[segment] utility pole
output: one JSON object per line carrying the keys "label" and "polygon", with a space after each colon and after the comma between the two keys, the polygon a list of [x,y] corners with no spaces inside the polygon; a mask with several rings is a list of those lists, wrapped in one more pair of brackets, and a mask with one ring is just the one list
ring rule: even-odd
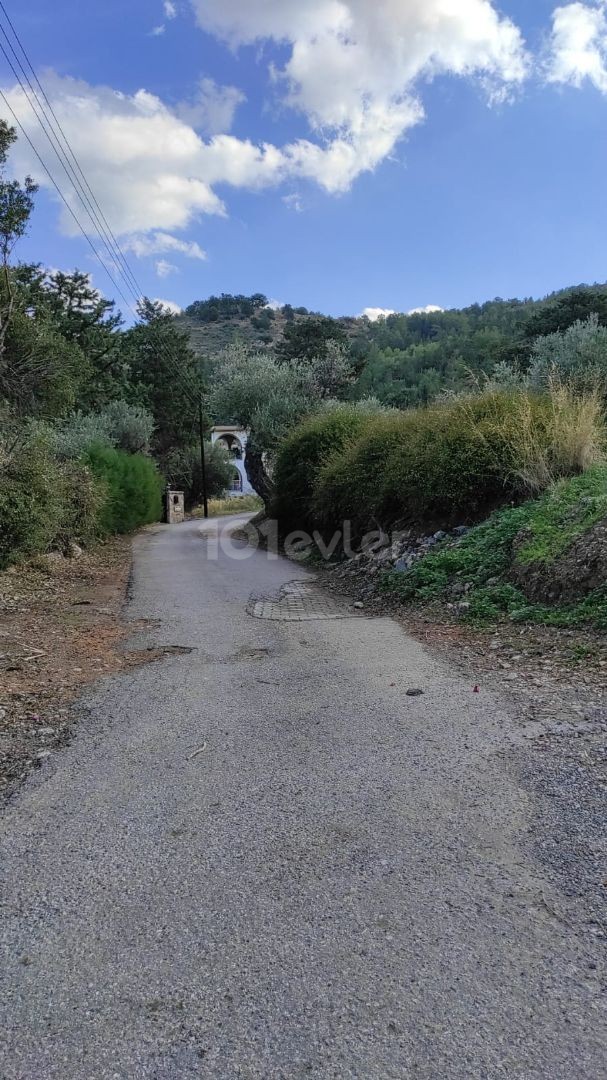
{"label": "utility pole", "polygon": [[203,510],[205,519],[209,518],[207,486],[206,461],[204,434],[204,427],[203,410],[202,396],[199,397],[199,421],[201,471],[202,483]]}

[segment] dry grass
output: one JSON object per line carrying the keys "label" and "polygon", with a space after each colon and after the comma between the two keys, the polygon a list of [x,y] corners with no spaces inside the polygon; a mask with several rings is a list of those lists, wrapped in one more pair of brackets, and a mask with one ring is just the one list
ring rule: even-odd
{"label": "dry grass", "polygon": [[[262,508],[263,504],[261,499],[255,495],[243,495],[238,496],[209,500],[209,515],[212,517],[224,516],[248,512],[257,512]],[[198,507],[192,511],[192,517],[201,517],[203,512],[201,507]]]}
{"label": "dry grass", "polygon": [[580,473],[605,461],[605,430],[601,397],[597,392],[589,392],[583,395],[577,395],[563,385],[553,384],[550,388],[546,400],[546,409],[539,418],[527,393],[517,394],[515,415],[508,419],[508,427],[503,432],[506,442],[510,443],[515,477],[532,493],[541,492],[558,479]]}

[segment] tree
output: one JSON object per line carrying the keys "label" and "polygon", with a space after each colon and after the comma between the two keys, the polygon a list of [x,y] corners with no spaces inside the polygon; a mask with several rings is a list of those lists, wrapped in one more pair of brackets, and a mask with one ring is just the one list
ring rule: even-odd
{"label": "tree", "polygon": [[537,338],[564,331],[575,323],[586,321],[590,315],[596,315],[599,324],[607,327],[607,286],[579,286],[542,305],[532,314],[525,328],[525,340],[530,343]]}
{"label": "tree", "polygon": [[320,396],[310,365],[280,363],[272,355],[262,352],[251,352],[241,346],[232,346],[223,354],[217,369],[209,403],[210,410],[219,423],[235,422],[249,432],[245,465],[250,483],[267,505],[272,497],[271,460],[280,440],[293,425],[320,402]]}
{"label": "tree", "polygon": [[36,319],[49,321],[68,343],[77,345],[86,357],[90,375],[82,388],[78,403],[80,408],[91,408],[125,394],[124,373],[121,363],[119,330],[123,321],[121,315],[115,311],[115,302],[105,298],[92,286],[89,274],[76,270],[71,275],[59,271],[48,273],[37,264],[21,264],[10,272],[18,293],[20,306]]}
{"label": "tree", "polygon": [[592,314],[583,321],[575,322],[562,333],[556,332],[539,338],[534,342],[528,374],[529,385],[534,389],[545,390],[551,379],[555,378],[579,390],[587,390],[599,386],[603,394],[607,394],[607,327],[600,325],[598,314]]}
{"label": "tree", "polygon": [[16,140],[16,131],[0,118],[0,258],[2,262],[3,279],[0,285],[0,361],[4,352],[6,335],[14,306],[14,296],[8,268],[10,256],[18,240],[24,236],[34,205],[33,197],[38,187],[28,175],[21,184],[18,180],[7,180],[6,169],[10,149]]}
{"label": "tree", "polygon": [[322,316],[318,316],[287,323],[282,338],[278,343],[276,349],[276,355],[281,362],[288,362],[293,360],[312,361],[326,358],[329,342],[336,342],[346,348],[348,344],[348,337],[343,327],[334,319]]}
{"label": "tree", "polygon": [[190,444],[198,421],[198,399],[202,389],[196,357],[190,349],[188,335],[177,327],[173,316],[160,304],[145,298],[138,308],[140,321],[136,326],[122,334],[121,358],[128,370],[130,385],[129,395],[131,401],[141,405],[152,413],[155,423],[155,431],[152,446],[156,455],[162,460],[173,450]]}

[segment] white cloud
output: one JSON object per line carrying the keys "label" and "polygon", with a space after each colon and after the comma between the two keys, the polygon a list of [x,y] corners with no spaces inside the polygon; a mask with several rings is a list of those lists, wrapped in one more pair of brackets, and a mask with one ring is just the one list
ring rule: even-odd
{"label": "white cloud", "polygon": [[284,307],[284,303],[275,299],[269,299],[266,307],[274,311],[280,310]]}
{"label": "white cloud", "polygon": [[155,267],[157,276],[161,278],[165,278],[175,273],[179,273],[179,268],[175,265],[163,259],[155,261]]}
{"label": "white cloud", "polygon": [[175,110],[178,116],[183,122],[208,135],[228,132],[232,127],[236,110],[247,98],[238,88],[231,86],[220,86],[209,78],[202,78],[199,83],[197,94],[192,101],[180,103]]}
{"label": "white cloud", "polygon": [[366,307],[358,317],[366,317],[370,322],[375,322],[397,313],[392,309],[386,309],[378,307]]}
{"label": "white cloud", "polygon": [[152,28],[150,32],[150,36],[156,37],[164,34],[166,29],[164,25],[160,24]]}
{"label": "white cloud", "polygon": [[147,235],[134,235],[126,239],[122,245],[125,250],[134,254],[139,258],[171,252],[179,253],[191,258],[202,260],[206,260],[207,255],[197,242],[193,241],[182,240],[168,233],[158,231]]}
{"label": "white cloud", "polygon": [[420,307],[411,309],[407,312],[408,315],[421,314],[429,314],[441,312],[444,310],[442,307],[435,305],[430,304],[424,307]]}
{"label": "white cloud", "polygon": [[607,93],[607,5],[601,2],[596,4],[574,3],[558,7],[553,14],[553,23],[547,71],[548,81],[580,87],[587,78],[603,93]]}
{"label": "white cloud", "polygon": [[163,299],[159,298],[155,298],[154,302],[162,305],[170,314],[177,315],[181,314],[183,309],[176,303],[170,300]]}
{"label": "white cloud", "polygon": [[294,172],[315,178],[329,191],[345,190],[360,172],[371,169],[388,156],[405,133],[423,118],[423,109],[418,97],[420,81],[442,74],[478,77],[498,97],[525,78],[528,62],[521,34],[512,21],[499,15],[490,0],[376,0],[372,4],[367,0],[266,0],[263,4],[242,0],[191,0],[200,26],[235,45],[270,39],[290,49],[285,67],[272,72],[276,86],[285,92],[288,103],[303,112],[322,141],[329,132],[329,144],[301,143],[293,156]]}
{"label": "white cloud", "polygon": [[[366,317],[372,322],[376,322],[389,316],[398,313],[393,309],[388,309],[377,307],[368,307],[364,309],[359,317]],[[429,314],[443,311],[444,309],[435,305],[428,305],[424,307],[413,308],[406,312],[407,315],[422,314]]]}
{"label": "white cloud", "polygon": [[[183,229],[202,214],[226,214],[224,203],[216,192],[218,184],[253,190],[311,179],[332,194],[347,190],[361,173],[375,169],[425,113],[418,96],[421,82],[441,73],[472,77],[491,87],[512,87],[524,79],[527,61],[521,34],[511,21],[498,15],[491,0],[376,0],[275,0],[192,0],[201,26],[236,44],[271,38],[288,51],[285,67],[270,72],[275,87],[286,103],[304,113],[312,135],[281,146],[237,138],[227,133],[243,96],[237,88],[217,86],[211,79],[203,79],[195,100],[170,109],[159,97],[143,89],[131,95],[50,73],[45,74],[45,86],[55,110],[114,231],[122,236]],[[6,95],[32,138],[42,148],[36,122],[18,86],[7,87]],[[44,187],[51,185],[23,139],[12,158],[17,168],[25,167]],[[62,228],[74,234],[74,222],[62,211]],[[297,196],[286,196],[295,211],[298,207]]]}
{"label": "white cloud", "polygon": [[175,18],[177,15],[177,8],[175,3],[171,0],[164,0],[163,6],[165,17],[170,20]]}

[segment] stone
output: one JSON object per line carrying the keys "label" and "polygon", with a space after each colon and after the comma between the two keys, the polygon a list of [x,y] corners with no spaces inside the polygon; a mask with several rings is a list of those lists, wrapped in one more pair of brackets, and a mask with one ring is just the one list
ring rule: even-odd
{"label": "stone", "polygon": [[406,696],[413,697],[418,697],[424,695],[424,690],[417,688],[411,688],[406,691]]}
{"label": "stone", "polygon": [[365,604],[361,601],[358,601],[354,602],[353,607],[356,609],[363,609]]}
{"label": "stone", "polygon": [[71,541],[68,545],[66,553],[68,557],[73,559],[77,559],[82,557],[84,553],[82,548],[75,541]]}

